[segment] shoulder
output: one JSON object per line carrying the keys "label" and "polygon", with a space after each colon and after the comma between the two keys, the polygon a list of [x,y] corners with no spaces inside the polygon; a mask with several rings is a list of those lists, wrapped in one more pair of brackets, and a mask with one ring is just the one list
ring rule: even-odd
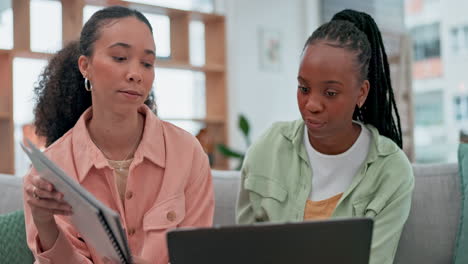
{"label": "shoulder", "polygon": [[288,163],[293,158],[294,148],[294,141],[298,139],[303,133],[303,124],[302,120],[295,120],[297,121],[283,122],[279,122],[275,123],[250,146],[247,152],[244,166],[254,167],[248,165],[255,165],[254,168],[262,170],[270,170],[273,163],[278,164]]}
{"label": "shoulder", "polygon": [[54,160],[59,160],[65,156],[64,154],[71,151],[72,139],[73,134],[74,132],[74,128],[72,128],[61,137],[54,142],[44,150],[44,154],[49,158]]}
{"label": "shoulder", "polygon": [[302,120],[294,120],[296,121],[282,122],[278,122],[274,123],[271,127],[264,132],[249,149],[249,154],[252,154],[260,152],[261,153],[265,151],[270,151],[273,149],[289,146],[291,146],[291,143],[294,138],[297,137],[297,133],[301,132],[301,128],[303,124]]}
{"label": "shoulder", "polygon": [[166,144],[179,148],[179,147],[186,150],[191,149],[198,152],[203,150],[197,138],[185,130],[171,123],[161,120],[161,122],[164,133]]}
{"label": "shoulder", "polygon": [[208,156],[201,145],[197,138],[185,130],[171,123],[160,120],[162,126],[167,164],[177,167],[182,170],[203,171],[209,170],[209,165]]}
{"label": "shoulder", "polygon": [[408,188],[412,188],[414,181],[414,176],[411,164],[407,156],[399,146],[395,142],[388,138],[377,133],[375,128],[370,127],[371,132],[373,137],[371,146],[374,150],[370,149],[368,160],[370,164],[368,168],[368,173],[372,174],[374,179],[382,184],[390,186],[405,186]]}

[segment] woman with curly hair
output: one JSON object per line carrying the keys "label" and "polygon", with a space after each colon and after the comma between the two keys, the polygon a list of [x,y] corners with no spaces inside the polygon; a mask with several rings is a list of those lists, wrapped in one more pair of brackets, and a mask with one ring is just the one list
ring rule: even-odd
{"label": "woman with curly hair", "polygon": [[[35,123],[38,134],[45,137],[47,144],[46,155],[99,200],[120,214],[132,253],[139,263],[168,263],[165,235],[167,229],[184,226],[211,226],[214,207],[213,191],[208,160],[197,140],[187,132],[161,120],[154,114],[155,104],[150,92],[154,79],[155,47],[151,24],[139,11],[116,6],[103,9],[95,13],[83,27],[79,41],[70,43],[53,57],[43,73],[36,89],[37,103],[35,110]],[[28,244],[36,259],[36,263],[103,263],[98,253],[84,241],[67,216],[73,214],[73,208],[63,200],[63,195],[55,190],[53,185],[45,180],[33,168],[24,179],[24,205]]]}
{"label": "woman with curly hair", "polygon": [[290,122],[275,123],[249,150],[242,168],[242,183],[237,208],[237,222],[244,224],[259,222],[285,222],[347,217],[371,217],[374,221],[374,225],[370,259],[370,264],[389,264],[393,261],[403,227],[409,215],[414,179],[411,165],[403,151],[399,117],[390,80],[389,66],[380,31],[370,15],[352,10],[345,10],[336,14],[331,21],[321,26],[308,38],[303,49],[297,77],[297,100],[302,119]]}

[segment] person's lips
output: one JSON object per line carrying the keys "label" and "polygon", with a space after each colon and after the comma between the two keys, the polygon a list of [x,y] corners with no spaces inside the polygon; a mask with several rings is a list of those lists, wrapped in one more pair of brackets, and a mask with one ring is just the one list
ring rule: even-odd
{"label": "person's lips", "polygon": [[121,90],[118,92],[125,93],[132,95],[138,96],[142,96],[143,95],[139,92],[134,90]]}
{"label": "person's lips", "polygon": [[312,129],[317,129],[322,127],[327,123],[319,120],[313,119],[307,119],[306,122],[307,126]]}
{"label": "person's lips", "polygon": [[139,92],[134,90],[119,90],[118,92],[122,94],[128,98],[134,99],[139,98],[142,96],[142,93]]}

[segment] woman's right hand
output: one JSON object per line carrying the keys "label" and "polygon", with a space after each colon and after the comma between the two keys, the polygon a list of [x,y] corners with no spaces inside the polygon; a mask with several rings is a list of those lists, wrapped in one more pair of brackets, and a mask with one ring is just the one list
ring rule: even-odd
{"label": "woman's right hand", "polygon": [[72,209],[70,205],[63,200],[63,194],[56,191],[53,185],[38,175],[30,174],[25,179],[23,187],[26,194],[26,202],[30,207],[33,220],[37,224],[54,222],[54,215],[72,215]]}

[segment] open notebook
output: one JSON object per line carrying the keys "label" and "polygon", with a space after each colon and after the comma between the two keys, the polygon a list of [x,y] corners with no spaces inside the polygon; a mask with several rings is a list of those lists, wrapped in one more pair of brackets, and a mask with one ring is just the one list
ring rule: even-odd
{"label": "open notebook", "polygon": [[70,217],[72,223],[89,247],[90,245],[102,257],[108,258],[113,263],[132,264],[132,259],[126,236],[120,222],[119,215],[98,200],[77,182],[65,174],[65,172],[49,159],[31,142],[27,140],[28,148],[21,143],[21,146],[31,160],[34,167],[43,178],[53,184],[56,190],[60,192],[64,195],[64,200],[72,206],[73,213]]}

